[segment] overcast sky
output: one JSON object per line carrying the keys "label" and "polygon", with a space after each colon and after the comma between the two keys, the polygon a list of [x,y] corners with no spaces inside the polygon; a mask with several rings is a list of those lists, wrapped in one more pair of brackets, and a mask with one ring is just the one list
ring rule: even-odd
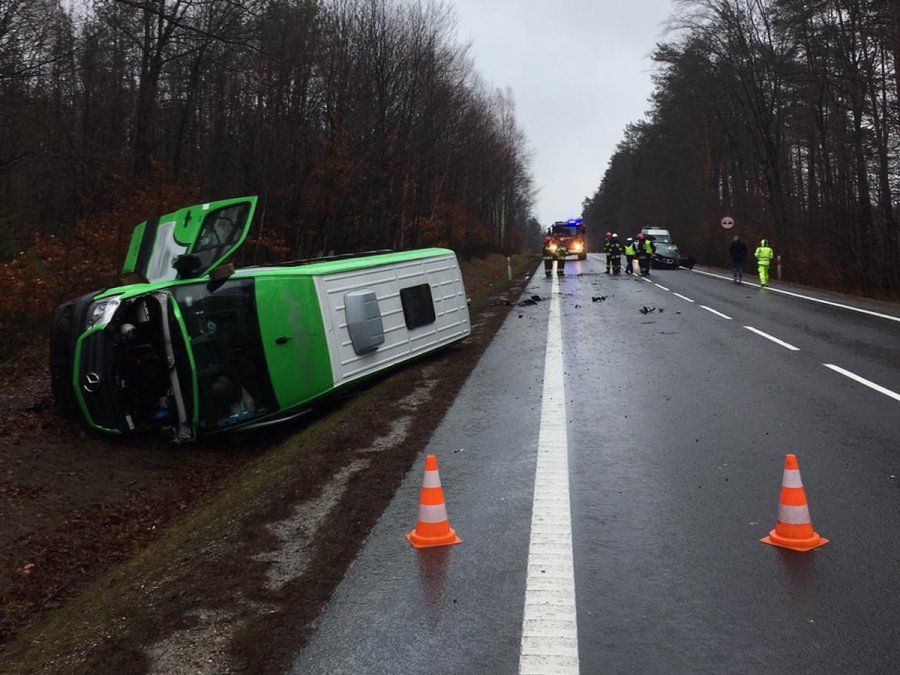
{"label": "overcast sky", "polygon": [[516,117],[526,133],[533,152],[532,170],[538,189],[536,215],[543,224],[580,215],[582,201],[595,190],[626,124],[645,115],[651,90],[652,63],[649,57],[656,43],[664,38],[664,25],[672,10],[672,0],[453,0],[458,18],[459,39],[471,42],[471,51],[477,71],[495,88],[511,87],[516,105]]}

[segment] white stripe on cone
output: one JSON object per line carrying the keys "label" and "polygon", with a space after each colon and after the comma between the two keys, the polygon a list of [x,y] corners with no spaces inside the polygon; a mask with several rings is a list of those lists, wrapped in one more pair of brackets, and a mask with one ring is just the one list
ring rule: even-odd
{"label": "white stripe on cone", "polygon": [[803,486],[799,470],[789,469],[785,469],[784,471],[782,487],[799,488]]}
{"label": "white stripe on cone", "polygon": [[794,506],[779,504],[778,513],[778,521],[787,524],[807,524],[811,522],[808,505]]}
{"label": "white stripe on cone", "polygon": [[429,505],[419,504],[418,521],[424,523],[440,523],[448,520],[448,516],[445,503],[437,505]]}

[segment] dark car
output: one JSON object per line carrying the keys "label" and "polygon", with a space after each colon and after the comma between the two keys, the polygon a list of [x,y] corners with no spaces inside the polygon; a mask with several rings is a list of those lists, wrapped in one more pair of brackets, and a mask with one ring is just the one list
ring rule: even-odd
{"label": "dark car", "polygon": [[676,244],[666,242],[665,244],[655,239],[654,243],[656,250],[651,257],[651,266],[655,269],[677,269],[681,267],[692,269],[695,263],[695,258],[691,256],[685,256],[681,254]]}

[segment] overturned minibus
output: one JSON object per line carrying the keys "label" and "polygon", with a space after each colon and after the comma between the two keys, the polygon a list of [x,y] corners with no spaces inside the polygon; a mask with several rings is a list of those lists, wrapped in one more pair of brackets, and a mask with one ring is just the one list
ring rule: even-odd
{"label": "overturned minibus", "polygon": [[256,196],[195,205],[138,224],[122,270],[129,283],[64,303],[54,311],[51,335],[51,377],[57,404],[82,416],[90,427],[113,434],[156,430],[181,443],[204,435],[265,425],[291,418],[308,407],[310,403],[356,381],[461,340],[471,333],[467,300],[456,256],[451,250],[436,248],[399,252],[381,251],[238,269],[224,262],[246,238],[256,205]]}

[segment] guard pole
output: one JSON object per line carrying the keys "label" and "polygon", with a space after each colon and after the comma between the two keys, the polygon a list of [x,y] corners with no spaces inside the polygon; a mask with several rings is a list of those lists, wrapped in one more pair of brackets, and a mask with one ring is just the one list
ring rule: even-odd
{"label": "guard pole", "polygon": [[511,259],[508,255],[506,258],[508,279],[510,281],[512,280],[512,276]]}
{"label": "guard pole", "polygon": [[782,255],[776,256],[777,273],[777,277],[778,281],[782,281]]}

